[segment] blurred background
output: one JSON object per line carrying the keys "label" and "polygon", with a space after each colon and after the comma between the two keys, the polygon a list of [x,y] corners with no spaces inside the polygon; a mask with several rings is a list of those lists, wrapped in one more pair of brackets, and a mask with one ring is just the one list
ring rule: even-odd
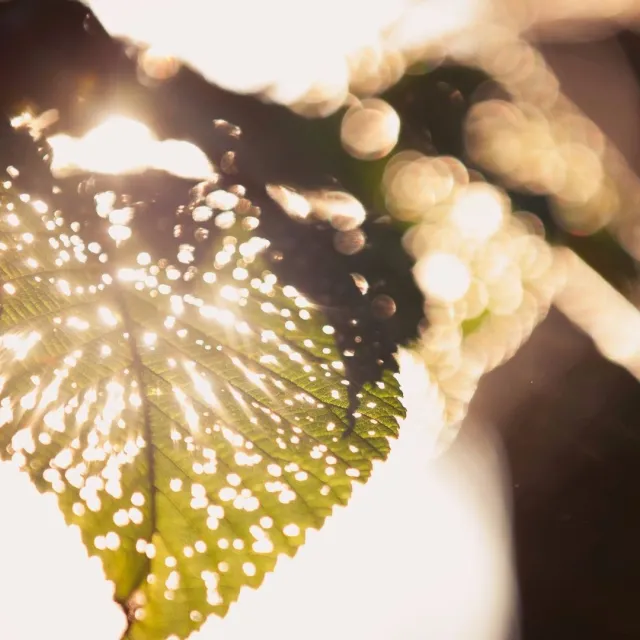
{"label": "blurred background", "polygon": [[[511,511],[519,622],[509,632],[512,638],[640,638],[637,601],[640,596],[640,477],[638,304],[640,124],[640,39],[635,31],[640,5],[630,0],[570,2],[453,1],[319,2],[213,3],[210,13],[197,4],[90,2],[99,20],[80,2],[23,0],[0,3],[0,100],[2,159],[23,169],[37,191],[47,174],[28,132],[44,126],[55,156],[56,134],[82,135],[113,112],[144,120],[159,137],[190,140],[215,157],[223,152],[210,137],[212,119],[227,120],[243,129],[241,174],[245,183],[286,185],[301,192],[338,185],[361,201],[370,217],[395,231],[377,245],[392,265],[398,336],[413,339],[424,308],[399,238],[404,231],[407,251],[424,269],[415,271],[431,325],[443,331],[421,335],[420,354],[431,369],[442,398],[442,414],[437,429],[444,462],[479,503],[496,488],[478,483],[468,451],[486,451],[487,438],[504,461],[503,509]],[[518,229],[503,226],[490,242],[514,245],[526,229],[528,266],[516,255],[519,280],[495,279],[485,285],[480,274],[490,271],[487,260],[503,245],[484,247],[490,215],[467,241],[438,230],[444,212],[461,194],[487,200],[501,221],[517,217]],[[481,336],[457,357],[437,348],[454,318],[461,336]],[[473,372],[461,380],[447,373],[452,358],[475,356]],[[569,284],[555,282],[551,256]],[[113,39],[107,32],[135,40],[136,48]]]}

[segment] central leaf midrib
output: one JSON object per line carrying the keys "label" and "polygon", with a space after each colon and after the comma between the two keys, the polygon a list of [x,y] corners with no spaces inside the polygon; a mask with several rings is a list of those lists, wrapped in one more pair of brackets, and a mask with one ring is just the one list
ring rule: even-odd
{"label": "central leaf midrib", "polygon": [[[135,335],[135,324],[129,313],[123,291],[114,279],[115,299],[120,311],[130,349],[131,361],[131,367],[138,385],[143,418],[142,423],[142,431],[144,435],[145,443],[144,449],[147,460],[147,478],[149,489],[149,509],[150,531],[149,543],[157,532],[156,486],[153,438],[151,425],[149,401],[146,386],[144,380],[144,366],[141,359]],[[151,559],[147,558],[147,562],[142,564],[139,577],[133,581],[130,596],[139,588],[150,571]]]}

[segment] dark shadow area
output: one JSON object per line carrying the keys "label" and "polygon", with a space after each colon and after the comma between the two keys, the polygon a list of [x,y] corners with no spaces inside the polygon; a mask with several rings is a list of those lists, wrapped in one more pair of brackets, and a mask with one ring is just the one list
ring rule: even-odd
{"label": "dark shadow area", "polygon": [[512,360],[484,378],[471,408],[469,424],[493,424],[503,436],[512,475],[515,541],[521,600],[521,622],[523,638],[630,639],[640,637],[640,620],[637,614],[637,601],[640,590],[640,513],[636,507],[640,499],[640,468],[638,464],[640,397],[638,382],[628,372],[602,359],[591,342],[556,311],[552,312]]}

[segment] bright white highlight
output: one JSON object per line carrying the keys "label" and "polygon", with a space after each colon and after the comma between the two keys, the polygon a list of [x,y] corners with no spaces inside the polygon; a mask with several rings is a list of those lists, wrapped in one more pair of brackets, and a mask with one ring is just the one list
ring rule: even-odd
{"label": "bright white highlight", "polygon": [[447,253],[435,253],[420,259],[414,268],[414,274],[417,282],[428,298],[444,302],[454,302],[461,299],[469,288],[471,281],[471,275],[468,268],[457,256]]}
{"label": "bright white highlight", "polygon": [[487,184],[478,182],[470,184],[460,190],[454,202],[451,213],[452,222],[456,225],[465,239],[486,241],[499,230],[503,222],[504,210],[504,199],[496,189]]}
{"label": "bright white highlight", "polygon": [[[295,0],[237,0],[230,2],[223,0],[183,0],[178,3],[149,0],[85,0],[110,33],[141,45],[141,51],[150,46],[160,53],[155,57],[161,67],[171,66],[162,60],[170,56],[197,70],[209,81],[226,89],[242,93],[262,93],[271,100],[300,107],[315,113],[326,113],[340,107],[353,85],[371,93],[396,81],[413,58],[416,48],[433,43],[472,24],[484,3],[476,0],[326,0],[322,3],[302,2]],[[159,64],[148,64],[149,53],[143,53],[139,61],[142,69],[149,68],[153,77]]]}
{"label": "bright white highlight", "polygon": [[105,579],[101,565],[97,558],[90,559],[81,541],[79,529],[67,527],[57,505],[57,497],[53,493],[43,496],[31,485],[27,475],[18,471],[11,463],[2,462],[0,467],[0,509],[3,514],[3,524],[0,528],[0,547],[3,553],[3,570],[0,576],[0,627],[3,638],[14,640],[33,640],[47,638],[114,640],[121,637],[127,622],[118,605],[112,602],[113,588]]}
{"label": "bright white highlight", "polygon": [[137,121],[115,115],[80,138],[75,138],[62,133],[48,138],[53,154],[52,171],[57,178],[83,171],[106,174],[117,174],[140,173],[150,169],[161,170],[186,179],[206,179],[212,176],[213,168],[206,156],[199,148],[188,142],[176,140],[158,141],[148,127]]}

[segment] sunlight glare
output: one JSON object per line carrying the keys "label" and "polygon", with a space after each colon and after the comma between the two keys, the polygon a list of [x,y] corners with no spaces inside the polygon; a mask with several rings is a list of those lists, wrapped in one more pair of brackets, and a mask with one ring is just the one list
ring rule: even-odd
{"label": "sunlight glare", "polygon": [[141,173],[150,169],[164,171],[185,179],[210,179],[214,173],[213,168],[206,156],[200,149],[191,143],[178,140],[157,140],[147,126],[135,120],[119,116],[113,116],[80,138],[75,138],[65,134],[57,134],[47,139],[52,149],[52,172],[58,178],[86,171],[111,175]]}

